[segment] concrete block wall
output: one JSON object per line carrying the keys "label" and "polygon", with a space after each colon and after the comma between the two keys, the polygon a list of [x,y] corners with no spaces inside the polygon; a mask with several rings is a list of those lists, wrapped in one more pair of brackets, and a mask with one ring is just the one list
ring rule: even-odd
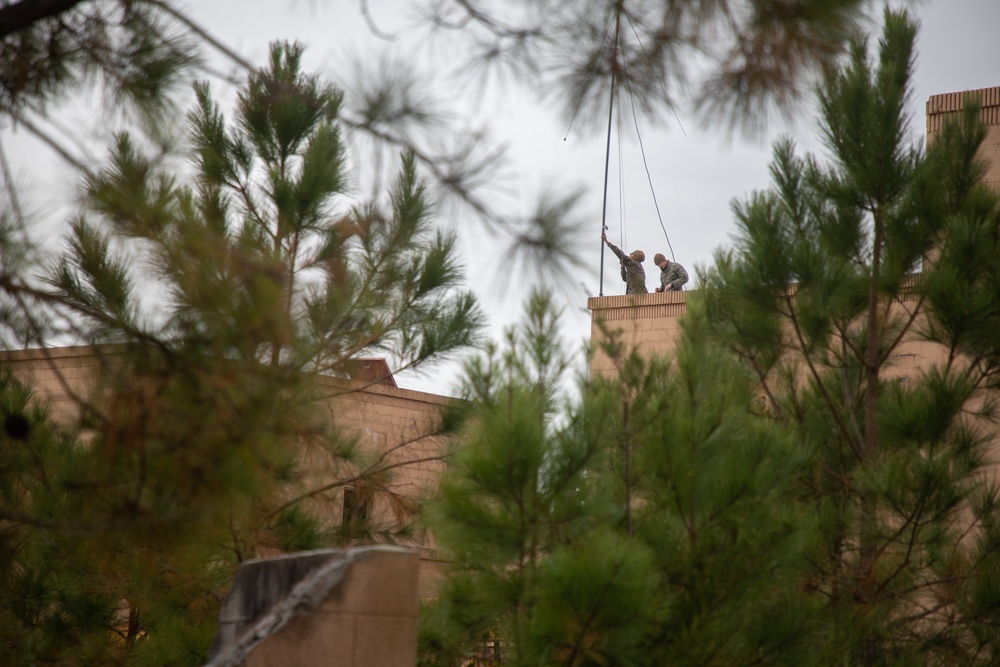
{"label": "concrete block wall", "polygon": [[590,373],[612,377],[616,374],[613,363],[599,346],[606,339],[601,324],[610,332],[619,332],[622,342],[629,348],[638,349],[642,355],[666,355],[673,349],[680,335],[680,317],[686,313],[686,292],[656,292],[647,294],[594,297],[588,299],[588,308],[592,313],[591,342],[593,350],[590,368]]}
{"label": "concrete block wall", "polygon": [[[452,398],[380,384],[354,383],[334,378],[320,378],[323,408],[328,411],[337,427],[359,439],[359,461],[377,461],[380,467],[391,467],[389,474],[380,476],[385,490],[375,494],[370,520],[374,526],[400,528],[413,520],[396,512],[402,499],[417,505],[434,491],[446,464],[440,459],[449,443],[440,436],[425,437],[438,427],[441,410]],[[60,424],[71,424],[79,420],[82,401],[91,400],[101,368],[115,362],[115,347],[78,346],[0,352],[0,365],[33,385],[38,399],[50,404],[53,419]],[[319,449],[303,451],[304,477],[297,492],[327,484],[336,479],[347,479],[359,470],[325,458]],[[435,557],[431,535],[416,533],[404,542],[423,554],[421,584],[429,596],[441,565]],[[327,521],[338,525],[342,518],[343,487],[337,487],[306,505]],[[279,551],[263,543],[257,551],[260,556],[277,555]],[[395,503],[388,500],[390,494],[396,499]]]}
{"label": "concrete block wall", "polygon": [[926,103],[926,130],[928,143],[933,141],[934,137],[942,128],[946,119],[956,117],[964,106],[966,99],[970,97],[978,100],[981,106],[979,118],[987,126],[987,135],[978,155],[988,164],[988,170],[985,176],[985,182],[1000,191],[1000,86],[969,91],[948,93],[931,96]]}
{"label": "concrete block wall", "polygon": [[[673,292],[623,296],[595,297],[588,300],[588,307],[592,312],[591,338],[593,350],[590,369],[592,374],[614,377],[616,373],[615,367],[599,345],[606,337],[600,324],[602,320],[606,329],[619,332],[623,343],[646,357],[670,355],[682,333],[681,320],[686,311],[686,298],[693,292]],[[938,344],[920,340],[903,340],[890,362],[888,377],[906,381],[945,361],[948,349]],[[903,300],[894,304],[890,310],[890,317],[907,318],[916,304],[915,297],[904,296]],[[912,331],[922,330],[922,318],[918,316]]]}
{"label": "concrete block wall", "polygon": [[113,363],[113,354],[110,349],[91,346],[71,346],[67,347],[6,351],[0,352],[0,365],[9,370],[18,378],[31,384],[38,399],[50,406],[51,416],[57,423],[68,424],[80,419],[81,401],[89,399],[95,385],[95,379],[104,365]]}
{"label": "concrete block wall", "polygon": [[411,667],[416,664],[418,597],[418,557],[414,552],[394,547],[367,547],[347,550],[322,550],[242,563],[220,615],[219,629],[210,652],[210,667],[241,665],[248,667]]}

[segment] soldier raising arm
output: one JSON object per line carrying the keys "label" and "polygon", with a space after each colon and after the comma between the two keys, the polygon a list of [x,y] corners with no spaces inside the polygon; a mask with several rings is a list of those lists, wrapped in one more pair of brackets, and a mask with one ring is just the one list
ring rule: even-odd
{"label": "soldier raising arm", "polygon": [[645,258],[645,253],[641,250],[636,250],[627,255],[611,242],[607,240],[606,234],[602,232],[602,239],[620,260],[623,271],[623,278],[626,283],[626,294],[643,294],[648,293],[645,283],[645,273],[641,263]]}

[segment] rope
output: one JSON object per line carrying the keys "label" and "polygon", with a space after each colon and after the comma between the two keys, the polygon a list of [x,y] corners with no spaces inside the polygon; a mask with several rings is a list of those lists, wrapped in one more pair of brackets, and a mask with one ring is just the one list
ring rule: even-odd
{"label": "rope", "polygon": [[622,134],[622,123],[620,112],[617,118],[616,128],[618,147],[618,177],[619,199],[619,235],[621,239],[621,248],[627,248],[627,238],[626,213],[624,191],[624,164],[622,142],[621,138]]}
{"label": "rope", "polygon": [[[602,213],[602,235],[607,231],[607,208],[611,137],[616,77],[617,53],[620,37],[620,15],[624,14],[635,37],[647,60],[652,61],[628,13],[621,4],[612,19],[615,32],[613,50],[607,136]],[[676,261],[675,253],[665,226],[652,181],[637,117],[634,95],[627,69],[627,58],[623,58],[622,65],[623,77],[628,91],[634,126],[639,143],[643,164],[658,220],[668,246],[672,260]],[[617,126],[618,144],[619,216],[619,224],[622,247],[626,247],[624,181],[621,129],[622,120],[620,113]],[[684,136],[688,136],[672,103],[662,80],[657,79],[667,103]],[[604,249],[602,240],[601,251],[601,284],[599,296],[603,296],[604,278]],[[574,110],[564,140],[565,142],[582,102],[582,98]],[[612,26],[609,25],[602,48],[608,39]]]}
{"label": "rope", "polygon": [[666,239],[671,255],[672,260],[676,261],[675,255],[669,237],[665,228],[653,186],[642,139],[637,120],[634,98],[631,87],[630,81],[627,75],[627,69],[623,63],[623,69],[624,79],[629,92],[630,105],[631,105],[634,124],[638,139],[644,168],[646,173],[648,182],[660,225]]}
{"label": "rope", "polygon": [[[664,98],[671,110],[684,136],[687,137],[687,136],[679,117],[673,105],[662,81],[658,79]],[[628,13],[622,10],[626,17],[639,45],[650,64],[652,65],[653,62],[643,44]]]}

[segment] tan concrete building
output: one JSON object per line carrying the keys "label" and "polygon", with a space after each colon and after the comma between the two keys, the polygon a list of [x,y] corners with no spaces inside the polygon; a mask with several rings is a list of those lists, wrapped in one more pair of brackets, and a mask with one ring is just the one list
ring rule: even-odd
{"label": "tan concrete building", "polygon": [[978,156],[988,164],[988,170],[984,178],[985,182],[996,190],[1000,192],[1000,86],[984,89],[935,95],[930,97],[926,104],[926,133],[928,142],[933,141],[935,135],[942,129],[945,119],[961,111],[967,96],[978,100],[981,107],[979,116],[988,131]]}
{"label": "tan concrete building", "polygon": [[411,667],[416,663],[418,611],[418,558],[413,551],[395,547],[375,546],[343,550],[320,550],[242,563],[231,590],[221,610],[219,628],[209,654],[208,667],[328,667]]}
{"label": "tan concrete building", "polygon": [[[445,464],[441,457],[447,446],[443,438],[431,435],[439,422],[441,409],[452,400],[446,397],[397,387],[382,359],[358,360],[357,379],[321,378],[330,397],[324,406],[330,413],[341,432],[357,438],[365,460],[391,473],[379,477],[390,479],[383,488],[372,491],[351,485],[335,486],[317,496],[317,502],[305,501],[305,506],[321,514],[324,521],[334,525],[359,517],[372,527],[372,532],[398,532],[412,522],[413,516],[399,510],[409,504],[414,510],[434,489]],[[58,423],[70,424],[79,420],[82,405],[89,400],[102,366],[114,363],[114,347],[76,346],[0,352],[0,366],[32,385],[38,399],[49,404],[52,418]],[[428,536],[417,533],[393,541],[420,552],[421,586],[432,586],[439,566]],[[314,462],[316,474],[309,474],[300,487],[318,489],[331,484],[330,469],[323,461],[305,461],[307,471]],[[277,550],[261,543],[257,557],[276,556]],[[351,469],[336,470],[340,480],[366,471]],[[369,543],[372,538],[362,535],[354,543]]]}
{"label": "tan concrete building", "polygon": [[[591,336],[594,352],[591,362],[591,372],[611,376],[615,374],[612,362],[600,349],[599,343],[605,340],[604,329],[618,332],[624,345],[644,355],[663,355],[673,348],[680,334],[679,318],[686,313],[686,291],[618,296],[591,297],[587,305],[592,314]],[[968,95],[978,99],[981,105],[980,118],[987,128],[987,135],[980,150],[980,157],[988,164],[985,182],[1000,192],[1000,86],[978,90],[943,94],[930,97],[926,105],[926,123],[927,141],[931,142],[943,126],[945,119],[960,112]],[[910,375],[918,374],[943,358],[947,350],[930,342],[911,340],[903,343],[894,355],[891,374],[904,381]],[[904,298],[897,306],[897,310],[907,309],[913,302]]]}

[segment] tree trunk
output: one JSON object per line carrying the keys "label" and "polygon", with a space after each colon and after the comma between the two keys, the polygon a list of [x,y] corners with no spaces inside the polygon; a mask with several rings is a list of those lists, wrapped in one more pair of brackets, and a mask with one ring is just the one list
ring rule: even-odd
{"label": "tree trunk", "polygon": [[[878,289],[883,231],[879,213],[877,209],[873,214],[874,226],[874,242],[867,319],[867,346],[865,358],[865,375],[866,382],[864,416],[864,438],[861,448],[861,466],[866,466],[874,460],[878,446],[878,432],[877,417],[880,355],[879,350]],[[862,490],[860,497],[860,560],[858,570],[858,598],[861,605],[872,605],[876,587],[874,576],[874,563],[876,555],[875,539],[877,519],[877,509],[875,499],[868,491]],[[866,638],[862,649],[861,664],[869,666],[877,663],[877,647],[874,638]]]}

